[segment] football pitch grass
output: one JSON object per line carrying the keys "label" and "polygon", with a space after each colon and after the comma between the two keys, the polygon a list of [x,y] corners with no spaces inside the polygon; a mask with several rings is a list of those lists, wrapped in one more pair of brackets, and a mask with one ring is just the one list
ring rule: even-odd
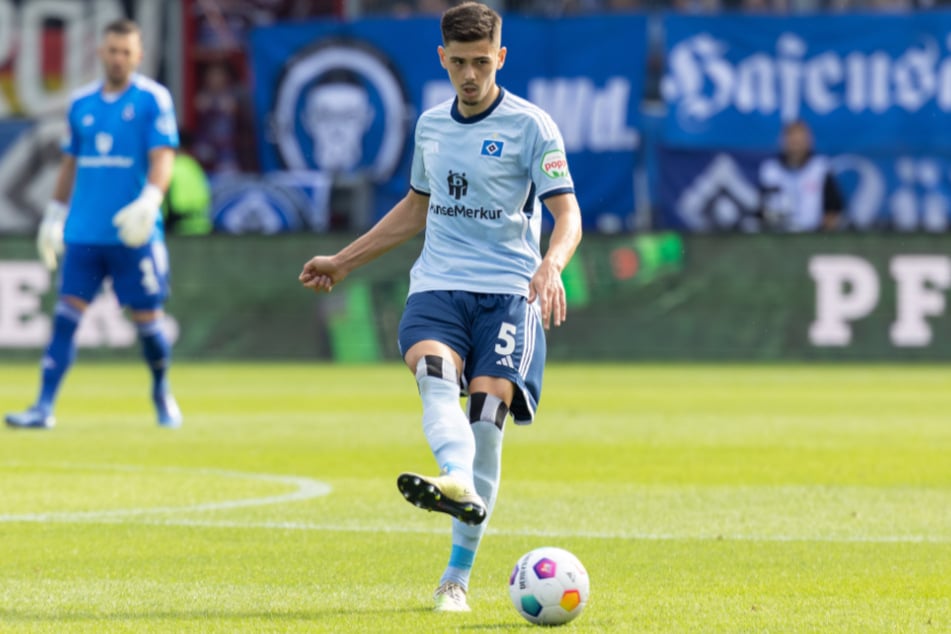
{"label": "football pitch grass", "polygon": [[[508,600],[507,577],[520,554],[548,544],[573,551],[590,571],[591,597],[585,612],[564,631],[708,633],[950,632],[951,622],[951,366],[831,365],[549,365],[538,421],[527,429],[507,422],[501,497],[475,566],[468,614],[432,613],[432,594],[448,555],[448,517],[415,509],[399,496],[394,479],[403,470],[433,472],[434,463],[422,436],[416,390],[410,373],[398,365],[352,366],[289,364],[176,364],[172,379],[187,421],[180,431],[157,428],[146,395],[146,371],[142,365],[79,362],[65,384],[55,431],[0,430],[0,632],[528,632],[536,629],[518,616]],[[32,364],[0,365],[0,408],[19,409],[33,397],[37,372]]]}

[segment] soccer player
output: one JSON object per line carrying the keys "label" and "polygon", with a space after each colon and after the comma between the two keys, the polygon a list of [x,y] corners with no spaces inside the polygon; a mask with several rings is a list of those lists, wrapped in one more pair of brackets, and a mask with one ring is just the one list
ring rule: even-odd
{"label": "soccer player", "polygon": [[[562,137],[548,113],[497,85],[495,76],[506,60],[506,49],[501,46],[501,17],[481,3],[467,2],[446,10],[441,19],[443,45],[437,48],[439,59],[455,90],[455,97],[423,113],[417,123],[409,192],[374,227],[332,256],[316,256],[305,264],[299,278],[305,287],[328,292],[352,271],[426,229],[422,252],[411,269],[409,294],[399,328],[399,348],[408,367],[415,375],[422,404],[422,429],[442,473],[436,477],[404,472],[397,477],[398,488],[408,501],[424,509],[452,515],[452,545],[448,563],[435,594],[436,611],[468,611],[467,594],[472,567],[499,485],[504,424],[509,415],[519,424],[532,423],[539,399],[546,350],[544,329],[562,324],[566,316],[565,290],[560,275],[581,240],[581,215],[568,169]],[[542,200],[555,220],[544,258],[540,248]],[[469,393],[464,411],[460,404],[460,388]]]}
{"label": "soccer player", "polygon": [[152,396],[160,426],[179,427],[183,417],[169,389],[167,377],[171,348],[162,327],[162,307],[168,291],[168,258],[164,244],[160,208],[170,178],[178,135],[172,100],[167,88],[135,72],[142,58],[141,31],[133,21],[119,20],[106,25],[98,52],[105,78],[75,92],[68,111],[68,135],[64,143],[64,154],[53,194],[47,206],[36,238],[40,257],[52,272],[63,258],[51,340],[43,357],[41,389],[35,404],[26,411],[5,416],[6,425],[17,428],[48,428],[54,425],[53,411],[58,389],[75,356],[74,336],[84,312],[108,276],[121,305],[128,307],[141,339],[145,358],[152,375]]}

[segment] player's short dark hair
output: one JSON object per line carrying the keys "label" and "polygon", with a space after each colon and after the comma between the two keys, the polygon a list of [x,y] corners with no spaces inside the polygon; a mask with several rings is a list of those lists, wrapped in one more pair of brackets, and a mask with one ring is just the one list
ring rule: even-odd
{"label": "player's short dark hair", "polygon": [[139,27],[135,21],[125,18],[121,18],[108,23],[103,30],[103,35],[111,34],[124,35],[137,34],[141,36],[141,32]]}
{"label": "player's short dark hair", "polygon": [[464,2],[445,11],[442,16],[440,25],[444,45],[454,42],[471,42],[485,40],[495,41],[500,39],[502,17],[494,10],[483,4],[476,2]]}

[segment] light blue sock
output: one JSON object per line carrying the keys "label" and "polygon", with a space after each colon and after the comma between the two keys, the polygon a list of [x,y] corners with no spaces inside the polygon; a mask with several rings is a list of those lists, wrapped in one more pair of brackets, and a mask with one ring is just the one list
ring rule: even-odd
{"label": "light blue sock", "polygon": [[[448,565],[440,580],[440,585],[447,582],[453,582],[459,584],[467,591],[476,552],[455,544],[453,544]],[[462,523],[454,522],[454,526]]]}
{"label": "light blue sock", "polygon": [[167,373],[171,360],[171,347],[165,335],[160,318],[149,322],[137,322],[136,326],[138,330],[142,344],[142,352],[153,378],[153,397],[158,397],[166,393],[168,389],[167,380]]}
{"label": "light blue sock", "polygon": [[451,361],[438,356],[427,355],[417,363],[416,376],[423,407],[422,425],[424,433],[441,472],[449,473],[460,478],[468,484],[472,484],[473,476],[472,471],[475,452],[475,442],[467,418],[460,405],[459,384],[455,367]]}
{"label": "light blue sock", "polygon": [[476,554],[486,531],[497,496],[500,481],[502,445],[504,422],[509,410],[500,399],[484,393],[473,393],[469,398],[467,406],[476,448],[473,473],[476,490],[486,503],[487,517],[480,525],[471,526],[454,519],[452,525],[452,548],[448,565],[440,582],[453,581],[467,589]]}
{"label": "light blue sock", "polygon": [[76,355],[75,334],[82,316],[83,311],[62,300],[58,300],[54,311],[53,334],[42,360],[42,373],[40,393],[36,405],[47,412],[52,412],[62,380],[74,361]]}

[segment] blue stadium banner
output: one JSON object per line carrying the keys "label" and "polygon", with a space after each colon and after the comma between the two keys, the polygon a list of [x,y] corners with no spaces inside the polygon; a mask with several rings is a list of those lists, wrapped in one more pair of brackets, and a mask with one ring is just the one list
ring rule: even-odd
{"label": "blue stadium banner", "polygon": [[[761,203],[758,182],[759,164],[769,154],[755,151],[732,151],[659,147],[657,176],[658,228],[703,232],[733,231],[754,232],[770,229],[760,214]],[[845,153],[830,155],[832,170],[847,200],[846,216],[849,229],[943,233],[951,229],[951,158],[935,155],[895,155]]]}
{"label": "blue stadium banner", "polygon": [[[316,170],[364,178],[375,185],[375,214],[378,218],[407,192],[415,118],[425,109],[453,95],[453,90],[438,60],[437,47],[442,43],[437,18],[411,18],[407,19],[368,19],[351,22],[319,21],[289,23],[255,29],[250,37],[260,161],[264,170]],[[646,17],[638,15],[553,20],[511,16],[505,18],[502,37],[509,54],[497,78],[501,86],[540,105],[552,115],[562,131],[586,227],[616,230],[631,227],[635,205],[633,173],[640,145],[639,107],[643,94],[647,46]]]}
{"label": "blue stadium banner", "polygon": [[812,17],[728,15],[712,20],[702,16],[666,16],[665,69],[661,87],[668,111],[663,133],[666,143],[680,147],[765,150],[776,146],[782,121],[805,119],[815,129],[818,149],[827,153],[874,152],[926,154],[951,152],[951,127],[945,124],[951,111],[951,13],[931,11],[899,14],[825,15]]}

